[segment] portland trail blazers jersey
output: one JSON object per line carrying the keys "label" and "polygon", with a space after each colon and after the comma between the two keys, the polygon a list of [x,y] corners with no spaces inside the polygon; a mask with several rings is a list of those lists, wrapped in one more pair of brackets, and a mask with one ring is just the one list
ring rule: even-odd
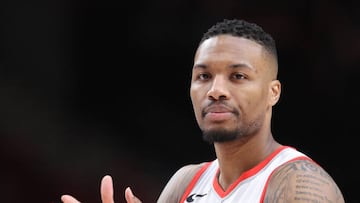
{"label": "portland trail blazers jersey", "polygon": [[206,164],[197,172],[185,191],[185,192],[181,199],[180,203],[255,203],[259,203],[263,202],[263,193],[266,189],[268,180],[273,171],[278,167],[287,162],[298,159],[306,159],[311,160],[309,157],[293,148],[288,146],[282,146],[276,150],[263,161],[251,169],[245,172],[224,192],[218,182],[219,167],[217,159]]}

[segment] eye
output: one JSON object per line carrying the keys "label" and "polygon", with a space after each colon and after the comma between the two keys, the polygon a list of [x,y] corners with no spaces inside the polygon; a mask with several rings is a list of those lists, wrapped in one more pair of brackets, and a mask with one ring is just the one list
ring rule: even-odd
{"label": "eye", "polygon": [[206,80],[210,78],[210,75],[206,73],[200,73],[198,76],[199,79],[202,80]]}
{"label": "eye", "polygon": [[241,80],[246,78],[247,77],[243,74],[241,73],[234,73],[234,75],[233,73],[231,77],[236,80]]}

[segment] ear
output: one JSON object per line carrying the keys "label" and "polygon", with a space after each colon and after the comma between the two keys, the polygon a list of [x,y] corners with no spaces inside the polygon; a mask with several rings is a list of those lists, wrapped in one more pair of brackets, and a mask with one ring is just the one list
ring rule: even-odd
{"label": "ear", "polygon": [[281,84],[279,80],[273,80],[272,82],[271,80],[270,87],[270,93],[269,98],[270,96],[269,101],[271,106],[274,106],[279,100],[281,92]]}

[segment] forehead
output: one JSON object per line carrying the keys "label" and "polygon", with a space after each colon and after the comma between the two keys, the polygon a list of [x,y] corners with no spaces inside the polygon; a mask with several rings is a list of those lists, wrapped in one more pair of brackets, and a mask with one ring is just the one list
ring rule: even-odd
{"label": "forehead", "polygon": [[220,35],[208,39],[203,42],[198,48],[195,55],[195,61],[202,63],[202,62],[207,61],[230,60],[234,60],[238,61],[245,60],[259,60],[259,57],[264,57],[264,48],[259,44],[251,40],[245,38],[237,37],[229,35]]}

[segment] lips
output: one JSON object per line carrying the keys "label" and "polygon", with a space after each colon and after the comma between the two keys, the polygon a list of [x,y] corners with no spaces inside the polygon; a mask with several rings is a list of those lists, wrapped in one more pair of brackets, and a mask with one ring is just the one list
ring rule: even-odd
{"label": "lips", "polygon": [[234,110],[231,108],[225,105],[221,104],[214,104],[209,106],[204,109],[202,114],[203,116],[203,118],[208,119],[211,121],[213,121],[217,122],[227,120],[234,116]]}
{"label": "lips", "polygon": [[222,113],[231,112],[233,111],[229,108],[223,105],[214,105],[210,106],[204,110],[205,114],[210,113]]}

